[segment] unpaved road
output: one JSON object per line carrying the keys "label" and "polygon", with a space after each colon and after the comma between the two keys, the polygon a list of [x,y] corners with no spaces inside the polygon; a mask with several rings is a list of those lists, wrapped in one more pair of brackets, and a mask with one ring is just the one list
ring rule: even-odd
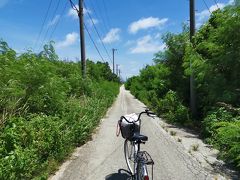
{"label": "unpaved road", "polygon": [[[124,139],[115,135],[117,122],[121,115],[137,112],[141,112],[145,109],[145,105],[136,99],[127,91],[122,87],[121,87],[119,96],[113,105],[109,110],[106,116],[102,121],[93,138],[94,139],[76,150],[71,159],[64,163],[58,172],[52,177],[49,179],[56,180],[54,179],[75,180],[120,180],[129,179],[129,175],[121,169],[127,169],[124,157],[123,148]],[[154,169],[154,180],[184,180],[207,179],[222,179],[222,177],[213,173],[208,170],[203,168],[200,163],[191,157],[181,145],[175,141],[174,141],[172,137],[162,129],[157,118],[153,119],[147,117],[142,119],[142,133],[149,137],[149,141],[144,145],[142,145],[142,149],[149,152],[155,162]]]}

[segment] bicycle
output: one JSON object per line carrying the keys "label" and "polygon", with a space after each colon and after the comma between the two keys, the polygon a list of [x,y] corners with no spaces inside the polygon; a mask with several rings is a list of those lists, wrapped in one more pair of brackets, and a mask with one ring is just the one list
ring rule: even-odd
{"label": "bicycle", "polygon": [[151,117],[152,117],[156,115],[154,113],[149,111],[150,110],[146,110],[142,112],[137,116],[135,113],[130,115],[122,116],[118,122],[119,127],[123,138],[125,138],[124,147],[124,154],[127,165],[131,175],[134,180],[149,180],[149,176],[147,168],[148,165],[151,165],[152,169],[152,180],[153,180],[153,168],[154,162],[149,154],[145,151],[141,151],[140,148],[140,144],[144,144],[148,141],[148,137],[144,135],[140,134],[141,123],[141,119],[140,119],[142,114],[146,114]]}

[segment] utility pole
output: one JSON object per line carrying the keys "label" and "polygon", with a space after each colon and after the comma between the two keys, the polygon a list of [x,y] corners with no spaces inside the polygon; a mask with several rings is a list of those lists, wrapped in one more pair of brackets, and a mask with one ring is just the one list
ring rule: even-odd
{"label": "utility pole", "polygon": [[192,38],[195,34],[195,0],[190,0],[190,42],[193,43],[193,39]]}
{"label": "utility pole", "polygon": [[240,6],[240,0],[235,0],[234,5],[236,6]]}
{"label": "utility pole", "polygon": [[85,44],[84,29],[84,22],[83,7],[83,0],[79,0],[79,9],[78,14],[79,18],[80,30],[80,39],[81,55],[82,77],[85,78],[86,76],[86,64],[85,49]]}
{"label": "utility pole", "polygon": [[112,50],[113,56],[113,75],[115,72],[115,66],[114,62],[115,58],[115,51],[118,50],[113,48]]}
{"label": "utility pole", "polygon": [[[190,106],[191,112],[193,117],[196,117],[196,98],[194,82],[194,74],[192,68],[192,62],[191,62],[192,60],[190,59],[190,68],[191,72],[190,79]],[[193,37],[195,34],[195,0],[190,0],[190,42],[193,43]]]}
{"label": "utility pole", "polygon": [[119,65],[117,63],[116,66],[116,73],[118,77],[118,71],[119,73],[118,69]]}

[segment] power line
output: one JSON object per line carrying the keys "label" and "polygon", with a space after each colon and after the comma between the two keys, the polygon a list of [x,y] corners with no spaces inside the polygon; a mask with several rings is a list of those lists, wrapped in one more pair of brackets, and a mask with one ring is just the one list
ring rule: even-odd
{"label": "power line", "polygon": [[101,0],[103,1],[103,4],[104,10],[106,17],[109,27],[111,27],[110,18],[109,20],[108,10],[106,5],[105,0]]}
{"label": "power line", "polygon": [[[105,22],[105,20],[101,14],[101,12],[99,11],[98,11],[99,13],[98,15],[98,13],[97,12],[95,7],[94,6],[92,2],[90,1],[92,0],[88,1],[91,3],[91,6],[97,17],[97,18],[102,20],[104,29],[105,29],[105,33],[107,33],[109,28],[107,26]],[[95,4],[97,5],[97,7],[99,7],[98,6],[97,2],[98,2],[97,0]],[[99,10],[99,8],[97,8],[97,9]],[[99,15],[99,14],[100,14],[100,17]]]}
{"label": "power line", "polygon": [[[112,62],[111,58],[105,46],[99,33],[93,20],[89,12],[87,11],[87,13],[90,19],[97,34],[99,38],[99,40],[100,40],[102,45],[105,50],[107,55],[108,55],[109,60]],[[87,9],[87,7],[85,3],[84,4],[85,8]]]}
{"label": "power line", "polygon": [[217,0],[214,0],[215,3],[218,9],[220,9],[218,5]]}
{"label": "power line", "polygon": [[66,0],[66,4],[65,2],[64,8],[63,8],[58,21],[56,23],[53,30],[50,35],[49,39],[50,41],[52,37],[56,30],[56,29],[58,26],[62,16],[63,16],[64,13],[66,9],[68,3]]}
{"label": "power line", "polygon": [[[98,14],[92,2],[90,1],[92,0],[87,1],[91,4],[88,5],[91,6],[92,13],[95,14],[96,18],[100,20],[101,19]],[[105,34],[107,33],[107,27],[106,26],[102,26],[105,27],[101,29],[101,33],[102,31],[104,35]],[[105,25],[104,23],[103,25]]]}
{"label": "power line", "polygon": [[103,18],[102,9],[100,5],[99,6],[99,1],[96,1],[95,5],[96,3],[96,8],[97,8],[99,13],[104,25],[106,28],[107,29],[109,29],[109,27],[108,27],[104,17]]}
{"label": "power line", "polygon": [[[93,4],[91,0],[88,1],[90,7],[92,11],[91,15],[92,14],[93,14],[97,17],[96,18],[100,20],[101,19],[102,19],[102,15],[101,18],[100,17],[97,11],[95,6],[96,4],[95,2],[93,6]],[[99,29],[101,30],[97,32],[100,32],[103,34],[107,34],[108,33],[108,29],[109,29],[106,24],[103,18],[102,23],[103,21],[102,25],[103,23],[103,28]],[[104,48],[106,52],[109,52],[105,49],[110,49],[108,45],[106,43]],[[112,60],[111,55],[110,57],[109,53],[107,53],[109,58],[112,63],[113,63]],[[102,38],[99,39],[102,40]],[[100,11],[99,12],[100,14]],[[109,48],[106,48],[107,47]]]}
{"label": "power line", "polygon": [[205,0],[203,0],[204,3],[210,14],[211,14],[211,12]]}
{"label": "power line", "polygon": [[95,47],[95,48],[97,51],[103,62],[105,62],[98,48],[91,35],[90,32],[89,32],[87,27],[85,23],[84,22],[84,26],[91,40]]}
{"label": "power line", "polygon": [[[54,20],[52,19],[54,19],[58,9],[59,8],[60,0],[58,0],[58,2],[53,14],[50,22]],[[42,42],[40,48],[42,47],[47,37],[48,33],[50,29],[50,25],[47,29],[47,30],[45,34]]]}
{"label": "power line", "polygon": [[48,6],[47,10],[45,14],[44,19],[42,23],[41,28],[36,40],[34,45],[34,49],[35,49],[41,35],[43,30],[44,25],[46,21],[47,17],[49,13],[50,8],[52,4],[52,0],[50,0],[50,2]]}
{"label": "power line", "polygon": [[75,4],[71,1],[73,0],[69,0],[70,3],[72,8],[73,9],[77,11],[79,14],[79,11]]}

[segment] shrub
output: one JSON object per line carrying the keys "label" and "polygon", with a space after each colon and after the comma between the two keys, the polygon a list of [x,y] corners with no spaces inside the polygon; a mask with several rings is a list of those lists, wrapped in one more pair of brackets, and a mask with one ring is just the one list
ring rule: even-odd
{"label": "shrub", "polygon": [[[113,102],[119,91],[118,79],[115,75],[111,75],[111,70],[107,63],[97,63],[91,62],[91,73],[96,75],[83,80],[81,77],[80,67],[78,63],[58,61],[56,54],[51,44],[45,47],[44,52],[38,55],[29,52],[17,57],[13,50],[7,47],[6,43],[0,41],[0,141],[0,179],[28,179],[39,178],[47,179],[48,174],[55,169],[59,162],[63,161],[75,146],[82,144],[90,138],[93,131],[98,124],[101,117],[106,113],[107,109]],[[111,77],[111,82],[107,81],[110,77],[104,76],[106,71]]]}
{"label": "shrub", "polygon": [[206,118],[205,118],[203,123],[204,127],[203,136],[207,137],[207,141],[212,144],[217,148],[220,150],[220,157],[226,161],[234,164],[238,166],[236,167],[240,167],[240,155],[239,157],[240,151],[240,116],[231,112],[228,111],[224,108],[218,108],[215,110],[210,112]]}
{"label": "shrub", "polygon": [[170,90],[164,97],[163,99],[160,99],[159,103],[159,107],[166,118],[169,122],[180,124],[183,124],[189,120],[189,118],[188,109],[184,106],[182,104],[177,96],[176,92]]}

